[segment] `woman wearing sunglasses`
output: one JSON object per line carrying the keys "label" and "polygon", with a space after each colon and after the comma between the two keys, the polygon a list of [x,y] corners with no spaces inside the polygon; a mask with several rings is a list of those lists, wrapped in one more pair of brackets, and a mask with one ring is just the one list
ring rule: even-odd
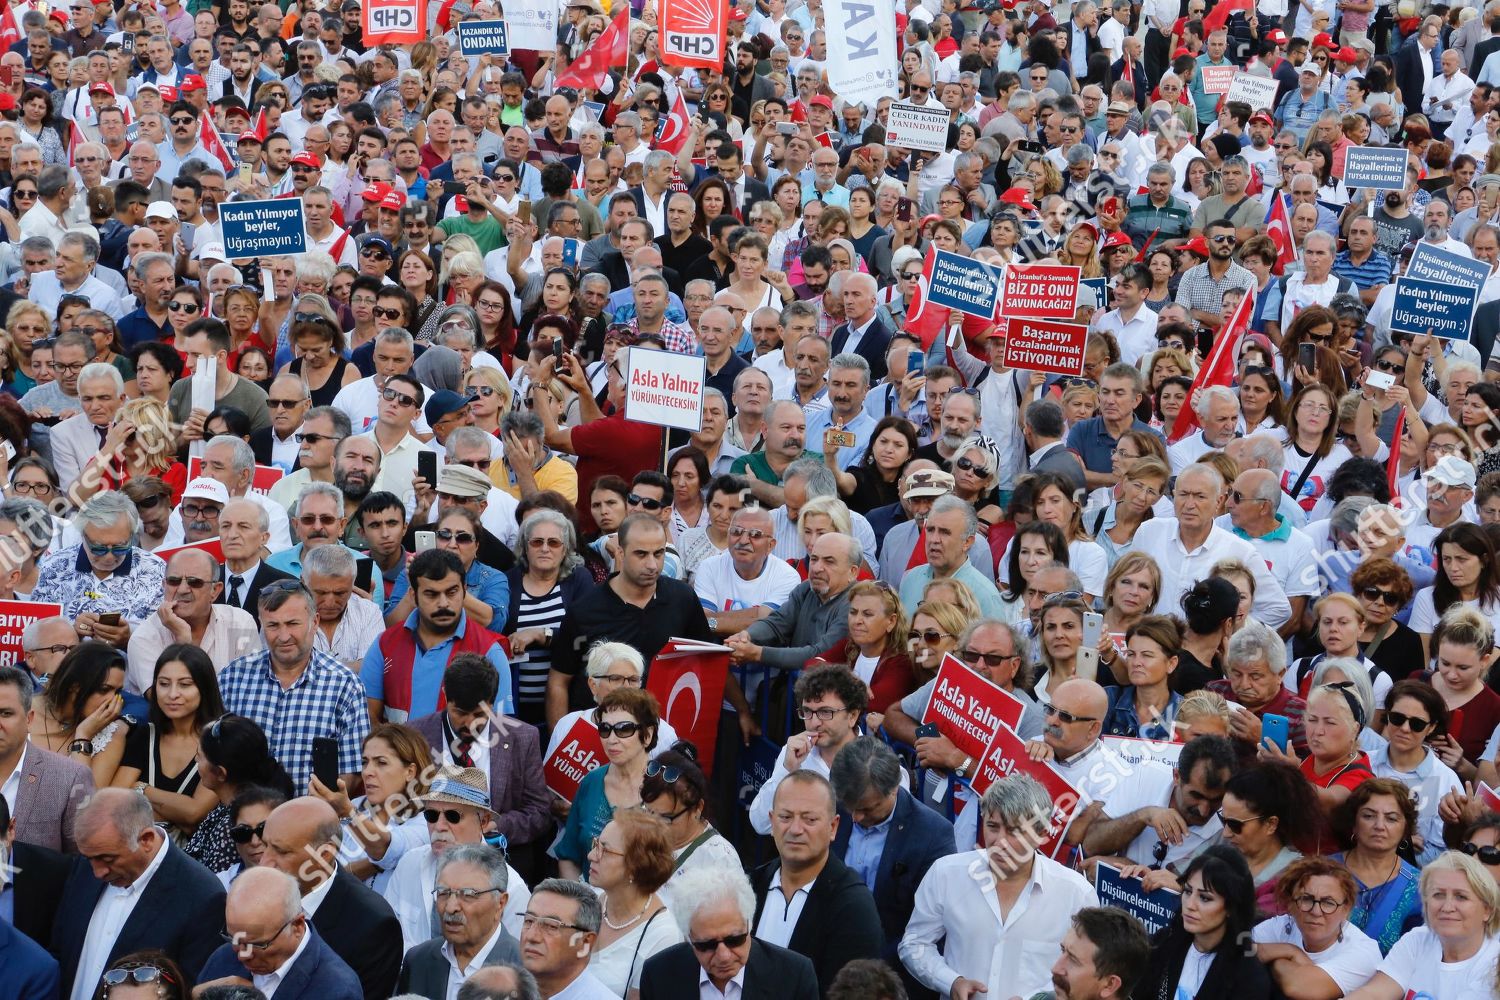
{"label": "woman wearing sunglasses", "polygon": [[273,810],[287,800],[281,791],[250,784],[242,788],[229,805],[229,836],[240,859],[239,863],[217,873],[226,889],[245,870],[259,866],[266,847],[263,837],[265,821]]}
{"label": "woman wearing sunglasses", "polygon": [[183,846],[184,852],[215,872],[224,872],[241,859],[231,832],[230,806],[242,790],[254,786],[272,789],[289,799],[296,794],[289,776],[271,754],[266,735],[255,722],[242,716],[226,714],[205,728],[200,735],[197,762],[201,783],[216,794],[218,802]]}
{"label": "woman wearing sunglasses", "polygon": [[913,612],[908,641],[913,667],[914,688],[925,684],[935,676],[945,655],[957,650],[958,640],[970,620],[979,617],[977,607],[971,616],[957,606],[943,601],[924,599]]}
{"label": "woman wearing sunglasses", "polygon": [[1272,917],[1257,924],[1252,933],[1256,957],[1265,965],[1284,996],[1307,1000],[1331,1000],[1351,993],[1372,978],[1382,958],[1378,946],[1348,920],[1357,896],[1356,882],[1344,866],[1323,858],[1302,858],[1289,865],[1277,882],[1276,899],[1286,917]]}
{"label": "woman wearing sunglasses", "polygon": [[1410,664],[1423,662],[1422,640],[1410,627],[1395,618],[1396,613],[1410,604],[1414,591],[1412,580],[1406,569],[1383,555],[1363,559],[1350,577],[1350,591],[1359,601],[1364,611],[1363,626],[1359,635],[1360,654],[1373,664],[1376,671],[1394,680],[1410,673]]}
{"label": "woman wearing sunglasses", "polygon": [[1353,791],[1335,816],[1335,829],[1347,847],[1343,852],[1331,855],[1332,860],[1342,862],[1355,878],[1359,894],[1350,921],[1374,940],[1385,955],[1408,930],[1422,921],[1422,905],[1419,890],[1419,870],[1410,861],[1409,839],[1417,833],[1419,820],[1409,787],[1399,780],[1381,777],[1367,780]]}
{"label": "woman wearing sunglasses", "polygon": [[1307,829],[1310,819],[1321,815],[1311,786],[1294,765],[1279,761],[1262,761],[1236,773],[1227,782],[1218,817],[1223,826],[1223,840],[1245,859],[1253,881],[1256,907],[1263,913],[1281,913],[1275,894],[1277,880],[1284,869],[1303,855],[1304,847],[1314,854],[1319,831]]}
{"label": "woman wearing sunglasses", "polygon": [[674,872],[674,852],[666,822],[644,809],[619,810],[593,840],[589,855],[590,867],[589,884],[602,894],[603,921],[589,954],[588,971],[620,998],[639,992],[643,964],[652,956],[682,941],[684,936],[660,891]]}
{"label": "woman wearing sunglasses", "polygon": [[1420,865],[1433,860],[1444,849],[1443,823],[1438,814],[1438,804],[1449,791],[1463,792],[1462,782],[1427,744],[1427,739],[1445,733],[1449,724],[1449,713],[1442,699],[1430,685],[1415,680],[1403,680],[1395,684],[1384,699],[1386,744],[1369,751],[1370,766],[1376,776],[1395,779],[1416,791],[1420,844],[1413,840],[1415,860]]}
{"label": "woman wearing sunglasses", "polygon": [[610,820],[616,810],[637,807],[641,802],[641,790],[650,751],[658,745],[659,709],[655,696],[636,687],[621,686],[605,694],[593,714],[607,761],[584,776],[567,815],[565,826],[549,852],[557,859],[562,877],[573,879],[589,876],[591,869],[591,845]]}
{"label": "woman wearing sunglasses", "polygon": [[156,951],[139,951],[121,957],[110,963],[93,995],[94,1000],[186,1000],[191,994],[191,985],[180,967],[166,954]]}

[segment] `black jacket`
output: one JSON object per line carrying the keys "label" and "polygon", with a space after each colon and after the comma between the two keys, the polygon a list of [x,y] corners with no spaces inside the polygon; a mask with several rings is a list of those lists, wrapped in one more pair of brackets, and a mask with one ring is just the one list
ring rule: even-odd
{"label": "black jacket", "polygon": [[[760,941],[752,936],[749,959],[746,964],[741,1000],[817,1000],[821,993],[811,963],[801,954]],[[701,968],[689,943],[680,943],[653,955],[643,965],[640,992],[641,1000],[683,1000],[697,995]]]}
{"label": "black jacket", "polygon": [[[885,936],[873,896],[858,875],[836,856],[830,854],[824,867],[809,891],[789,942],[789,949],[808,958],[815,969],[820,990],[825,994],[840,970],[851,960],[880,957],[884,949]],[[778,859],[755,870],[751,878],[757,902],[754,925],[758,926],[771,882],[781,863]]]}
{"label": "black jacket", "polygon": [[63,895],[63,889],[73,869],[80,864],[79,859],[39,846],[19,841],[12,841],[9,862],[13,869],[14,926],[29,938],[50,951],[52,943],[52,930],[57,910]]}
{"label": "black jacket", "polygon": [[[1213,960],[1195,996],[1207,1000],[1270,1000],[1273,994],[1273,986],[1265,965],[1253,956],[1238,950],[1231,941]],[[1184,936],[1179,941],[1170,927],[1155,935],[1148,971],[1132,993],[1134,1000],[1174,1000],[1179,980],[1191,939]]]}
{"label": "black jacket", "polygon": [[323,940],[359,977],[366,1000],[383,1000],[393,993],[404,952],[400,924],[386,899],[340,867],[325,898],[314,915],[312,923]]}
{"label": "black jacket", "polygon": [[[258,595],[263,588],[276,581],[292,579],[291,575],[267,565],[263,560],[258,567],[255,575],[242,595],[241,607],[259,623]],[[227,604],[231,586],[228,578],[233,574],[226,565],[224,569],[224,578],[223,590],[214,603]]]}
{"label": "black jacket", "polygon": [[[870,365],[872,385],[884,378],[887,373],[887,356],[891,332],[880,319],[878,314],[864,333],[856,346],[855,353],[864,358]],[[850,335],[848,322],[839,325],[833,333],[830,344],[831,354],[836,355],[843,352]]]}

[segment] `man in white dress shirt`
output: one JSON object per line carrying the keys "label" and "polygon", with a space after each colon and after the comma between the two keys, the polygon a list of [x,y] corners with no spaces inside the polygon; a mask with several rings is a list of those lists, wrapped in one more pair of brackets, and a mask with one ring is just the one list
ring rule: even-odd
{"label": "man in white dress shirt", "polygon": [[1053,812],[1053,803],[1043,786],[1028,774],[1014,774],[992,784],[980,802],[983,848],[936,860],[917,890],[914,912],[897,952],[907,968],[924,985],[953,1000],[972,1000],[977,997],[1029,997],[1052,986],[1051,968],[1057,957],[1058,947],[1079,909],[1098,906],[1098,897],[1084,876],[1038,853],[1035,848]]}
{"label": "man in white dress shirt", "polygon": [[751,826],[764,836],[772,831],[771,812],[776,789],[784,778],[793,771],[809,769],[827,778],[837,753],[858,736],[857,726],[868,705],[868,687],[852,671],[840,664],[825,664],[805,671],[797,680],[793,694],[806,730],[789,738],[782,754],[778,755],[772,774],[761,786],[750,807]]}
{"label": "man in white dress shirt", "polygon": [[602,901],[592,888],[577,881],[552,878],[539,883],[525,910],[521,940],[523,966],[535,977],[543,1000],[619,1000],[602,982],[588,971],[589,958],[602,921]]}
{"label": "man in white dress shirt", "polygon": [[1156,349],[1156,331],[1159,325],[1156,312],[1144,306],[1152,284],[1151,276],[1144,265],[1133,263],[1125,267],[1116,278],[1114,284],[1117,308],[1098,314],[1093,321],[1093,330],[1114,333],[1120,348],[1122,361],[1133,364]]}
{"label": "man in white dress shirt", "polygon": [[1241,410],[1237,395],[1225,386],[1211,385],[1201,389],[1193,409],[1200,423],[1200,430],[1170,445],[1167,458],[1175,475],[1196,462],[1209,451],[1222,450],[1234,438],[1241,419]]}

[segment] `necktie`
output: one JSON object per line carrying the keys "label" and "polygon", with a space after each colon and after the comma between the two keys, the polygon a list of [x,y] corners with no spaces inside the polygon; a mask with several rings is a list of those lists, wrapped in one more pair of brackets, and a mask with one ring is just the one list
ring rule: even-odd
{"label": "necktie", "polygon": [[240,587],[244,584],[244,577],[236,575],[230,577],[231,590],[228,600],[229,604],[237,608],[241,607]]}
{"label": "necktie", "polygon": [[95,426],[94,429],[98,437],[101,446],[104,444],[108,430],[108,426]]}
{"label": "necktie", "polygon": [[474,742],[471,738],[455,739],[451,746],[453,758],[456,765],[466,768],[476,767],[471,752]]}

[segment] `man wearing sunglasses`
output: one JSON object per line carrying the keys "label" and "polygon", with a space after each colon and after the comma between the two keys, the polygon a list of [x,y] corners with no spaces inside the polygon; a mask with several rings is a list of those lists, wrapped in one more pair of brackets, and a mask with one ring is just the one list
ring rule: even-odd
{"label": "man wearing sunglasses", "polygon": [[1280,583],[1290,603],[1291,616],[1279,631],[1288,638],[1300,628],[1304,609],[1310,600],[1315,600],[1324,591],[1316,549],[1312,540],[1278,511],[1283,494],[1279,478],[1267,469],[1248,469],[1235,479],[1229,495],[1229,525],[1235,534],[1253,544]]}
{"label": "man wearing sunglasses", "polygon": [[377,442],[382,454],[380,473],[373,488],[379,490],[389,490],[403,497],[409,493],[417,476],[418,453],[432,450],[413,433],[426,398],[426,389],[414,375],[403,371],[386,379],[380,392],[376,420],[366,434]]}
{"label": "man wearing sunglasses", "polygon": [[220,162],[203,145],[200,138],[200,113],[187,101],[177,101],[171,105],[167,113],[170,129],[170,140],[158,147],[161,177],[176,178],[189,160],[196,160],[206,166]]}
{"label": "man wearing sunglasses", "polygon": [[271,568],[296,576],[301,576],[304,554],[324,545],[341,544],[347,523],[346,500],[341,490],[334,484],[315,482],[306,485],[291,510],[291,519],[299,540],[297,544],[272,554],[266,561]]}
{"label": "man wearing sunglasses", "polygon": [[126,691],[140,695],[152,688],[154,667],[161,653],[167,646],[178,643],[189,643],[204,650],[214,664],[225,664],[259,646],[258,626],[254,618],[243,609],[214,603],[223,592],[222,567],[209,553],[198,549],[183,549],[174,554],[167,564],[162,605],[135,630],[129,644],[129,664],[126,677]]}

